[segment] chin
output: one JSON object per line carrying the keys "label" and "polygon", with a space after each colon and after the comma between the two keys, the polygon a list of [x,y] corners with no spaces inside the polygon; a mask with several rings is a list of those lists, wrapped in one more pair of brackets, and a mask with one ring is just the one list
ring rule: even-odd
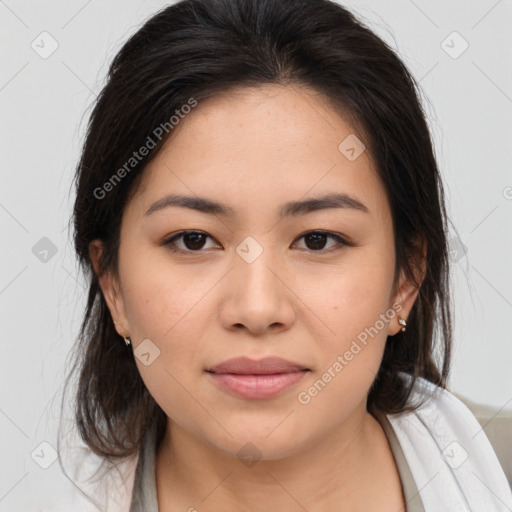
{"label": "chin", "polygon": [[240,426],[226,427],[233,437],[224,432],[220,438],[208,439],[209,443],[230,456],[237,458],[242,462],[247,461],[267,460],[268,461],[283,459],[298,453],[307,441],[298,435],[298,432],[278,426],[275,430],[269,429],[266,424],[258,426],[253,424],[250,428],[240,428]]}

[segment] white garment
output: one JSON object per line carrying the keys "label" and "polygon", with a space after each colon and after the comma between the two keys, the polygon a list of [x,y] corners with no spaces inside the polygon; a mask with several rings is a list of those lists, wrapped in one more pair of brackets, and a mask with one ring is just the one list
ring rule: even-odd
{"label": "white garment", "polygon": [[[437,387],[424,379],[418,379],[415,384],[412,398],[427,396],[432,397],[423,406],[414,412],[387,416],[395,432],[420,493],[426,512],[510,512],[512,508],[512,493],[505,476],[491,445],[477,420],[465,405],[448,391]],[[109,471],[111,467],[78,443],[75,447],[69,445],[63,458],[68,461],[64,465],[73,479],[91,499],[87,498],[66,482],[55,486],[54,500],[49,504],[37,503],[37,512],[129,512],[130,507],[138,455],[125,460]]]}
{"label": "white garment", "polygon": [[432,395],[432,399],[413,413],[402,415],[387,415],[399,441],[427,512],[510,512],[512,508],[512,492],[494,451],[481,426],[471,412],[461,401],[448,391],[437,387],[425,379],[419,379],[414,386],[415,396]]}

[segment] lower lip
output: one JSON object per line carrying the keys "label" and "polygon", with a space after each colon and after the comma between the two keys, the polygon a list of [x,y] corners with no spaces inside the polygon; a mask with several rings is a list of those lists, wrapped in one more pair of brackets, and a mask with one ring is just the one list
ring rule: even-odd
{"label": "lower lip", "polygon": [[297,383],[307,372],[307,370],[286,373],[263,375],[219,374],[209,372],[212,378],[224,389],[238,396],[249,399],[261,399],[270,398],[275,396]]}

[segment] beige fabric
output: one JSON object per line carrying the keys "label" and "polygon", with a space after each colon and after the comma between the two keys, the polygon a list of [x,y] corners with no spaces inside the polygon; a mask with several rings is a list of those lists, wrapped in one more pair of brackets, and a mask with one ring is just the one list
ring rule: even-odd
{"label": "beige fabric", "polygon": [[386,415],[381,413],[375,413],[374,417],[379,421],[388,439],[399,473],[406,505],[405,512],[425,512],[425,510],[420,495],[396,435]]}

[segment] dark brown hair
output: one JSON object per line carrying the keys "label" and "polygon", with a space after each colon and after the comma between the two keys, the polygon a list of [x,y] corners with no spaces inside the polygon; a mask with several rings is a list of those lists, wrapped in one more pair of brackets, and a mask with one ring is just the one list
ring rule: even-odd
{"label": "dark brown hair", "polygon": [[[345,8],[329,0],[183,0],[153,15],[124,45],[111,63],[106,83],[94,105],[76,175],[76,201],[74,207],[74,240],[76,252],[89,284],[87,304],[76,349],[74,365],[68,377],[78,374],[75,415],[81,438],[97,454],[110,460],[137,452],[146,428],[156,420],[160,437],[165,429],[166,415],[150,395],[137,370],[133,353],[118,336],[89,257],[89,243],[98,238],[105,245],[100,272],[112,271],[116,276],[121,220],[125,206],[139,186],[145,168],[173,132],[167,129],[161,138],[154,136],[155,128],[167,124],[172,115],[192,98],[199,101],[234,89],[265,84],[302,85],[320,93],[351,120],[371,154],[388,195],[394,225],[396,257],[395,282],[399,269],[413,280],[419,255],[418,240],[427,242],[424,280],[418,283],[419,293],[408,319],[406,332],[399,332],[386,347],[380,370],[369,393],[367,406],[391,414],[415,408],[409,397],[416,378],[421,377],[445,388],[450,363],[451,327],[448,281],[447,222],[442,184],[416,82],[393,50]],[[108,189],[108,193],[98,192],[133,156],[133,151],[145,145],[151,136],[155,147]]]}

